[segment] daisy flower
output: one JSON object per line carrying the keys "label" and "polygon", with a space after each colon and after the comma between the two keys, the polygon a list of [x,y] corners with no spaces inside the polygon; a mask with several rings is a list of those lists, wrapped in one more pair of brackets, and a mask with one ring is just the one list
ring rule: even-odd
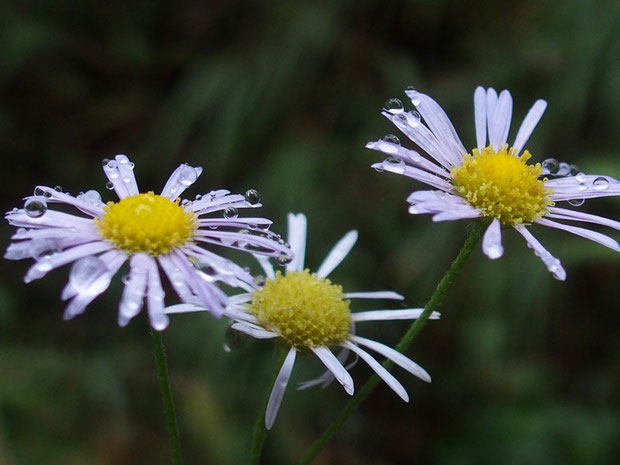
{"label": "daisy flower", "polygon": [[[270,430],[275,420],[288,383],[298,352],[312,352],[325,366],[328,370],[317,379],[300,384],[299,390],[319,385],[327,386],[335,379],[342,385],[347,393],[353,395],[354,384],[348,370],[354,363],[344,367],[351,352],[365,361],[390,387],[400,397],[408,403],[409,397],[403,386],[379,363],[362,346],[375,351],[424,381],[431,382],[430,376],[424,369],[399,352],[381,343],[355,335],[356,323],[371,321],[417,319],[424,309],[416,308],[389,310],[378,310],[350,313],[350,299],[390,299],[403,300],[402,296],[392,291],[358,292],[345,293],[341,286],[334,284],[327,278],[353,248],[358,236],[357,231],[350,231],[334,246],[316,272],[312,273],[304,267],[306,243],[307,220],[303,214],[288,214],[288,239],[295,258],[286,266],[285,273],[275,270],[266,257],[257,257],[267,276],[263,288],[231,297],[229,306],[225,313],[234,321],[231,328],[258,339],[273,339],[288,347],[288,352],[274,384],[268,403],[265,418],[266,427]],[[168,313],[175,313],[199,311],[204,309],[190,305],[178,305],[167,308]],[[342,348],[338,356],[331,351],[338,347]],[[431,319],[439,319],[439,314],[433,311]]]}
{"label": "daisy flower", "polygon": [[[124,288],[119,308],[118,323],[123,327],[140,312],[145,298],[151,325],[155,330],[163,330],[168,325],[160,269],[164,272],[176,292],[183,301],[199,303],[217,316],[223,313],[227,304],[227,295],[214,284],[218,281],[250,290],[254,284],[252,276],[244,269],[198,244],[217,245],[275,257],[282,261],[290,260],[290,250],[279,237],[268,231],[271,221],[263,218],[238,218],[237,209],[259,207],[260,196],[256,190],[248,190],[245,195],[230,194],[228,190],[219,190],[197,197],[194,201],[180,200],[179,196],[201,175],[202,168],[182,164],[172,174],[159,195],[152,192],[140,193],[133,171],[134,165],[125,155],[117,155],[114,160],[103,160],[103,169],[109,181],[107,188],[115,191],[120,200],[104,204],[99,193],[93,189],[75,196],[62,192],[61,188],[36,187],[34,196],[26,197],[24,207],[6,213],[8,223],[19,228],[12,238],[17,241],[9,245],[4,258],[16,260],[34,257],[36,261],[23,277],[26,283],[43,277],[51,270],[65,264],[73,263],[67,284],[62,292],[62,300],[70,299],[63,316],[68,319],[83,312],[90,303],[109,286],[111,279],[128,260],[129,272],[123,280]],[[76,208],[87,216],[79,216],[48,208],[52,203]],[[216,212],[218,216],[202,217]]]}
{"label": "daisy flower", "polygon": [[427,184],[435,189],[414,191],[407,199],[410,214],[433,214],[433,221],[446,221],[484,217],[490,220],[482,241],[483,252],[491,259],[497,259],[503,255],[501,227],[512,227],[522,236],[556,279],[565,280],[566,274],[559,260],[550,254],[532,234],[529,227],[532,223],[566,231],[620,251],[620,245],[613,239],[600,233],[556,220],[592,223],[620,230],[620,222],[556,205],[556,203],[567,201],[574,206],[580,206],[585,199],[620,195],[620,182],[608,176],[573,173],[553,158],[534,165],[527,163],[531,156],[524,147],[548,105],[544,100],[537,100],[526,115],[510,147],[507,142],[512,114],[512,96],[506,89],[498,95],[495,90],[478,87],[474,94],[474,108],[476,139],[477,146],[470,151],[465,149],[447,115],[432,98],[411,88],[405,92],[418,111],[406,112],[398,99],[389,99],[382,113],[401,131],[423,150],[431,159],[423,157],[417,152],[402,147],[394,135],[367,144],[367,148],[380,151],[389,156],[383,162],[372,165],[378,171],[387,171],[404,175]]}

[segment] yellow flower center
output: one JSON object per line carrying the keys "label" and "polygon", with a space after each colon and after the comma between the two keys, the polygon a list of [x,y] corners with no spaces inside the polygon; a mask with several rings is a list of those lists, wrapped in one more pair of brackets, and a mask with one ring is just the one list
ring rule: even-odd
{"label": "yellow flower center", "polygon": [[255,314],[263,326],[278,333],[289,345],[312,347],[327,346],[339,343],[345,340],[349,334],[351,319],[349,307],[350,301],[344,299],[342,287],[333,284],[327,279],[317,277],[314,273],[305,270],[301,272],[290,272],[285,276],[278,271],[275,278],[267,281],[263,289],[255,292],[250,307],[251,312]]}
{"label": "yellow flower center", "polygon": [[544,187],[544,183],[539,178],[543,173],[540,163],[533,165],[525,164],[531,156],[527,150],[520,157],[514,156],[514,151],[506,145],[497,152],[490,146],[480,150],[474,149],[471,154],[465,154],[462,166],[452,169],[451,174],[456,191],[485,216],[498,219],[503,225],[512,225],[532,222],[544,215],[548,206],[552,206],[551,189]]}
{"label": "yellow flower center", "polygon": [[178,200],[174,202],[167,198],[150,192],[124,198],[117,203],[109,202],[104,209],[104,215],[99,219],[94,219],[102,237],[111,242],[118,248],[131,254],[138,253],[146,253],[152,256],[167,254],[174,248],[181,246],[190,241],[197,226],[195,214],[185,209],[179,205]]}

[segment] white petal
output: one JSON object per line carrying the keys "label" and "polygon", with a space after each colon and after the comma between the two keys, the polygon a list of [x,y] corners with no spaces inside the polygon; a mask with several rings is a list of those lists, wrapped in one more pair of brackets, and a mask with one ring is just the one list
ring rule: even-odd
{"label": "white petal", "polygon": [[95,226],[92,218],[85,218],[49,209],[41,217],[29,217],[22,208],[15,212],[9,212],[6,216],[7,221],[12,225],[17,227],[36,228],[44,228],[48,227],[57,228],[75,228],[79,230],[84,230],[90,232],[94,230]]}
{"label": "white petal", "polygon": [[345,390],[349,395],[353,395],[354,391],[354,384],[350,375],[341,363],[327,347],[313,347],[311,349],[323,363],[331,372],[339,383],[343,386]]}
{"label": "white petal", "polygon": [[24,278],[24,282],[28,283],[36,279],[40,279],[53,269],[68,263],[72,262],[89,255],[95,255],[99,253],[113,248],[113,245],[106,242],[101,241],[84,244],[74,247],[53,255],[44,256],[33,265],[27,272]]}
{"label": "white petal", "polygon": [[512,98],[510,94],[506,89],[500,93],[499,98],[495,107],[495,111],[489,125],[489,136],[490,142],[495,151],[499,151],[500,148],[506,144],[512,115]]}
{"label": "white petal", "polygon": [[244,196],[239,194],[229,194],[228,191],[218,191],[221,192],[225,192],[225,194],[220,193],[213,196],[211,193],[203,195],[201,199],[194,202],[188,207],[198,215],[202,215],[223,210],[229,207],[234,208],[257,208],[261,206],[261,204],[251,204],[246,201]]}
{"label": "white petal", "polygon": [[534,251],[535,255],[541,259],[548,269],[556,279],[563,281],[566,279],[566,273],[561,264],[560,260],[551,255],[534,236],[530,233],[526,227],[521,225],[522,226],[515,226],[515,228],[525,239],[528,244]]}
{"label": "white petal", "polygon": [[164,298],[165,294],[163,290],[159,271],[155,260],[151,259],[150,267],[148,272],[147,297],[148,313],[151,326],[157,331],[161,331],[167,327],[169,323],[169,319],[165,311]]}
{"label": "white petal", "polygon": [[527,114],[517,134],[513,147],[515,150],[515,155],[519,155],[536,126],[540,120],[547,106],[547,102],[543,100],[537,100]]}
{"label": "white petal", "polygon": [[202,167],[193,167],[187,164],[181,164],[172,174],[166,183],[160,195],[170,198],[171,200],[175,200],[185,190],[194,183],[203,171]]}
{"label": "white petal", "polygon": [[118,172],[120,176],[120,181],[125,185],[125,189],[128,196],[133,196],[139,194],[139,191],[131,162],[127,156],[123,154],[115,155],[115,159],[118,164],[117,166]]}
{"label": "white petal", "polygon": [[556,207],[548,207],[549,212],[545,217],[592,223],[609,227],[620,231],[620,222],[618,221],[596,215],[586,213],[573,210]]}
{"label": "white petal", "polygon": [[345,293],[345,298],[348,299],[354,298],[369,299],[385,299],[404,300],[403,296],[395,292],[391,291],[376,291],[372,292],[353,292]]}
{"label": "white petal", "polygon": [[[433,216],[432,219],[435,222],[448,221],[452,221],[464,219],[469,219],[481,217],[481,213],[473,207],[467,206],[462,206],[454,210],[441,212]],[[409,212],[412,213],[413,206],[409,208]]]}
{"label": "white petal", "polygon": [[[419,318],[424,310],[423,308],[412,308],[408,309],[388,310],[376,310],[352,313],[352,320],[356,322],[366,321],[389,320],[406,320]],[[433,311],[429,317],[429,319],[440,319],[440,312]]]}
{"label": "white petal", "polygon": [[253,254],[254,258],[259,262],[264,271],[266,276],[270,279],[275,279],[275,271],[273,266],[267,257],[262,255]]}
{"label": "white petal", "polygon": [[371,165],[372,168],[378,171],[384,171],[391,172],[405,176],[419,181],[444,191],[448,191],[452,190],[452,184],[444,179],[439,177],[434,174],[428,172],[408,165],[402,166],[382,162]]}
{"label": "white petal", "polygon": [[304,214],[296,214],[288,213],[288,241],[294,256],[293,260],[286,266],[286,271],[303,271],[304,267],[307,230],[307,220]]}
{"label": "white petal", "polygon": [[129,185],[131,182],[126,183],[120,173],[119,165],[119,161],[115,159],[108,161],[103,167],[104,172],[106,176],[112,185],[118,197],[122,199],[131,195]]}
{"label": "white petal", "polygon": [[391,374],[368,353],[356,345],[351,343],[350,341],[344,341],[343,346],[358,354],[376,373],[398,396],[406,402],[409,402],[409,397],[405,389],[399,381]]}
{"label": "white petal", "polygon": [[292,346],[285,359],[274,383],[269,399],[265,415],[265,425],[268,430],[273,426],[279,410],[283,396],[286,390],[294,364],[296,356],[296,349]]}
{"label": "white petal", "polygon": [[501,228],[501,224],[497,219],[493,219],[483,236],[482,247],[484,253],[491,259],[495,259],[499,258],[503,255],[504,249],[502,245]]}
{"label": "white petal", "polygon": [[379,151],[391,157],[397,158],[408,164],[412,165],[445,178],[449,178],[449,171],[442,166],[421,156],[417,151],[408,149],[401,145],[381,139],[380,140],[367,143],[366,148]]}
{"label": "white petal", "polygon": [[398,365],[417,377],[427,382],[431,381],[430,375],[421,367],[403,354],[381,343],[357,336],[350,336],[350,339],[354,342],[366,346],[391,360]]}
{"label": "white petal", "polygon": [[258,339],[270,339],[280,337],[277,333],[270,331],[266,330],[260,326],[248,323],[240,322],[236,322],[231,325],[232,329],[242,332],[251,336]]}
{"label": "white petal", "polygon": [[[486,96],[486,108],[487,124],[487,128],[488,134],[490,140],[491,131],[493,124],[493,120],[498,99],[496,91],[492,88],[488,88]],[[491,143],[489,139],[489,145]]]}
{"label": "white petal", "polygon": [[45,186],[38,186],[34,189],[46,192],[46,197],[45,199],[47,203],[56,202],[74,206],[83,212],[91,216],[96,217],[103,215],[103,207],[106,205],[102,202],[93,203],[84,201],[79,198],[83,196],[74,197],[66,193],[57,191],[58,190]]}
{"label": "white petal", "polygon": [[474,104],[475,124],[477,144],[478,149],[482,150],[486,145],[487,125],[486,106],[486,91],[480,86],[476,88],[474,95]]}
{"label": "white petal", "polygon": [[171,260],[168,256],[163,255],[158,257],[158,261],[175,291],[181,299],[182,301],[187,302],[191,301],[194,296],[186,281],[184,274]]}
{"label": "white petal", "polygon": [[620,181],[609,176],[589,175],[578,175],[548,180],[544,183],[545,187],[553,189],[552,198],[555,202],[576,199],[586,199],[620,195]]}
{"label": "white petal", "polygon": [[319,278],[325,278],[337,267],[348,254],[355,244],[358,238],[358,231],[352,230],[345,234],[342,239],[339,240],[328,254],[316,273]]}
{"label": "white petal", "polygon": [[419,112],[435,135],[448,151],[446,154],[453,165],[459,165],[462,158],[463,154],[467,152],[460,140],[453,126],[446,113],[437,102],[427,95],[418,92],[416,96],[408,94],[411,98],[417,97],[420,102],[417,106]]}
{"label": "white petal", "polygon": [[141,253],[132,256],[130,260],[130,271],[128,280],[126,280],[119,308],[118,322],[119,326],[126,326],[132,318],[138,314],[142,307],[147,284],[148,271],[152,260],[148,255]]}
{"label": "white petal", "polygon": [[168,314],[186,313],[203,312],[208,312],[207,309],[198,305],[190,304],[177,304],[175,305],[169,306],[165,308],[165,313]]}
{"label": "white petal", "polygon": [[620,246],[617,241],[616,241],[610,237],[600,233],[579,227],[562,224],[548,219],[540,219],[535,221],[538,224],[566,231],[585,238],[603,245],[615,251],[620,251]]}

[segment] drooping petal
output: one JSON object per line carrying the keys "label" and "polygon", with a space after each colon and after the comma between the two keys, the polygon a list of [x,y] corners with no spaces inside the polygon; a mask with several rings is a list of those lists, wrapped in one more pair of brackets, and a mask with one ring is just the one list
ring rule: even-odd
{"label": "drooping petal", "polygon": [[483,251],[489,258],[494,259],[500,258],[503,255],[504,249],[502,245],[501,228],[500,222],[495,218],[487,228],[483,236],[482,247]]}
{"label": "drooping petal", "polygon": [[307,229],[307,220],[304,214],[296,214],[289,213],[287,217],[288,219],[288,241],[294,256],[293,260],[286,266],[286,271],[303,271],[304,269],[306,243]]}
{"label": "drooping petal", "polygon": [[514,227],[525,239],[529,247],[533,249],[536,256],[540,258],[548,269],[557,280],[564,281],[566,278],[566,273],[561,264],[560,260],[551,255],[533,235],[529,231],[525,226],[520,225]]}
{"label": "drooping petal", "polygon": [[267,408],[265,414],[265,425],[267,429],[271,429],[275,421],[285,392],[289,381],[296,357],[296,349],[291,347],[275,380],[268,402]]}
{"label": "drooping petal", "polygon": [[430,375],[423,368],[401,353],[385,345],[375,341],[358,336],[349,336],[350,340],[357,343],[365,346],[381,354],[412,374],[426,382],[431,382]]}
{"label": "drooping petal", "polygon": [[610,237],[600,233],[583,228],[559,223],[545,218],[534,221],[538,224],[566,231],[593,241],[605,246],[615,251],[620,251],[620,246],[617,241],[616,241]]}
{"label": "drooping petal", "polygon": [[141,253],[132,256],[130,260],[130,271],[124,287],[119,309],[118,324],[122,327],[127,325],[131,319],[139,313],[142,307],[147,284],[148,272],[151,264],[152,258],[145,254]]}
{"label": "drooping petal", "polygon": [[376,373],[398,396],[406,402],[409,402],[409,397],[405,389],[399,381],[392,375],[368,353],[349,341],[344,341],[343,346],[358,354]]}
{"label": "drooping petal", "polygon": [[165,295],[162,285],[159,271],[155,260],[151,259],[148,272],[147,293],[147,304],[150,323],[153,328],[158,331],[164,330],[169,325],[169,319],[165,311],[164,297]]}
{"label": "drooping petal", "polygon": [[355,244],[358,238],[358,233],[355,229],[345,234],[335,245],[328,254],[316,273],[319,278],[326,278],[342,261],[349,253]]}
{"label": "drooping petal", "polygon": [[379,151],[391,157],[393,157],[403,161],[403,162],[437,175],[444,178],[449,178],[449,171],[442,166],[421,156],[417,151],[408,149],[398,144],[381,139],[377,141],[367,143],[366,148],[373,150]]}
{"label": "drooping petal", "polygon": [[175,200],[190,186],[194,183],[201,174],[203,170],[202,167],[193,167],[185,163],[177,167],[166,183],[161,193],[161,196],[167,197],[171,200]]}
{"label": "drooping petal", "polygon": [[349,395],[353,395],[354,391],[354,385],[353,380],[347,370],[328,348],[324,347],[312,347],[311,349],[323,363],[332,373],[336,379],[344,388]]}

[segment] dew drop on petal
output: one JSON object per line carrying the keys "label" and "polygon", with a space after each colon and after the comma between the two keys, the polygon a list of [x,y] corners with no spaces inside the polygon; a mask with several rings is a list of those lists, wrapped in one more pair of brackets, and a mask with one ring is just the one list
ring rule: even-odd
{"label": "dew drop on petal", "polygon": [[398,137],[393,134],[388,134],[381,138],[383,139],[380,140],[387,142],[397,145],[400,145],[401,143]]}
{"label": "dew drop on petal", "polygon": [[107,166],[110,161],[111,160],[107,158],[103,158],[102,161],[102,166]]}
{"label": "dew drop on petal", "polygon": [[580,171],[579,167],[575,164],[571,164],[569,165],[570,171],[569,175],[573,176],[577,175]]}
{"label": "dew drop on petal", "polygon": [[581,198],[582,199],[572,199],[568,200],[568,202],[570,205],[577,206],[581,206],[585,203],[585,199]]}
{"label": "dew drop on petal", "polygon": [[609,180],[604,177],[597,177],[592,183],[594,190],[601,191],[606,190],[609,186]]}
{"label": "dew drop on petal", "polygon": [[265,276],[261,275],[258,275],[254,276],[254,281],[257,286],[262,287],[265,285],[266,281],[266,280]]}
{"label": "dew drop on petal", "polygon": [[105,187],[106,187],[107,190],[113,190],[114,188],[114,186],[112,182],[107,182]]}
{"label": "dew drop on petal", "polygon": [[544,160],[541,165],[545,173],[551,174],[554,175],[558,173],[559,167],[559,163],[557,159],[551,158],[547,158],[549,159]]}
{"label": "dew drop on petal", "polygon": [[37,218],[42,216],[46,213],[47,209],[47,204],[45,200],[41,198],[31,198],[25,201],[24,208],[25,212],[29,217],[33,218]]}
{"label": "dew drop on petal", "polygon": [[247,202],[252,205],[255,205],[259,203],[261,199],[260,193],[255,189],[250,189],[245,192],[245,193],[244,197],[246,201]]}
{"label": "dew drop on petal", "polygon": [[280,254],[276,259],[277,264],[281,266],[285,266],[292,262],[294,257],[283,254]]}
{"label": "dew drop on petal", "polygon": [[585,174],[582,172],[579,173],[575,175],[575,179],[580,183],[584,183],[585,182],[587,178]]}
{"label": "dew drop on petal", "polygon": [[403,104],[401,100],[397,98],[390,98],[385,102],[384,106],[384,110],[388,111],[389,113],[396,114],[403,112]]}
{"label": "dew drop on petal", "polygon": [[90,190],[84,193],[80,193],[77,197],[77,199],[84,202],[94,206],[97,205],[101,204],[102,202],[101,196],[98,191],[94,190]]}
{"label": "dew drop on petal", "polygon": [[404,174],[406,165],[401,159],[394,157],[387,157],[383,163],[383,167],[391,172],[398,174]]}
{"label": "dew drop on petal", "polygon": [[379,173],[384,171],[384,168],[382,163],[377,163],[371,166],[375,171],[379,172]]}
{"label": "dew drop on petal", "polygon": [[227,207],[224,211],[223,216],[225,217],[223,218],[230,219],[237,218],[238,216],[238,212],[236,208],[232,207]]}
{"label": "dew drop on petal", "polygon": [[577,188],[580,191],[586,191],[587,189],[587,185],[584,183],[580,183]]}
{"label": "dew drop on petal", "polygon": [[557,175],[560,176],[566,176],[570,175],[570,166],[568,163],[564,162],[560,162],[558,172],[557,170]]}
{"label": "dew drop on petal", "polygon": [[81,294],[88,295],[97,295],[104,291],[109,285],[111,278],[111,273],[105,263],[100,258],[93,256],[88,256],[76,261],[71,268],[69,276],[69,281],[72,287]]}
{"label": "dew drop on petal", "polygon": [[232,325],[229,325],[226,330],[224,336],[224,350],[227,352],[235,351],[240,349],[244,347],[248,342],[252,338],[248,335],[232,328]]}
{"label": "dew drop on petal", "polygon": [[54,190],[61,193],[63,192],[63,190],[62,186],[58,185],[54,187]]}
{"label": "dew drop on petal", "polygon": [[197,170],[189,165],[185,164],[181,168],[178,175],[178,182],[183,186],[187,187],[193,184],[196,180],[198,176]]}

